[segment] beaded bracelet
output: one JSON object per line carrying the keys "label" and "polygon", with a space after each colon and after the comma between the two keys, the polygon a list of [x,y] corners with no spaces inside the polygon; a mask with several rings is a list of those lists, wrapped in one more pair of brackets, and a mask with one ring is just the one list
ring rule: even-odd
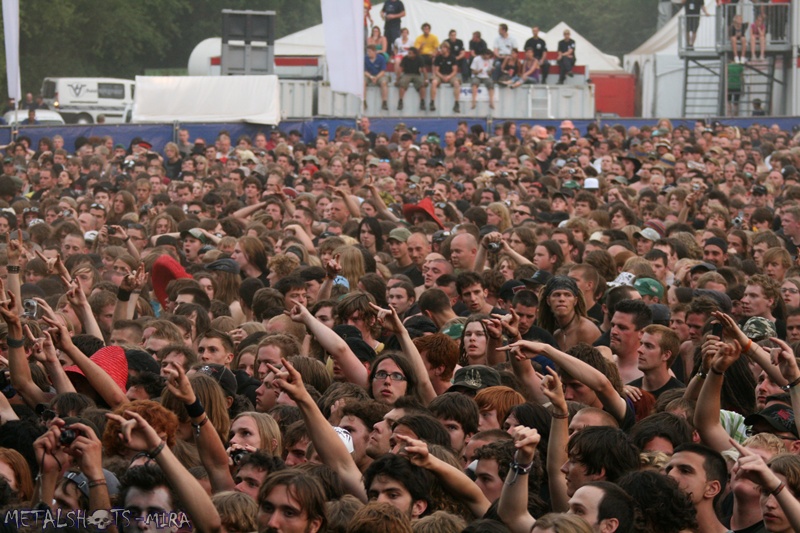
{"label": "beaded bracelet", "polygon": [[166,444],[165,441],[162,440],[160,444],[155,448],[151,451],[147,452],[147,456],[151,459],[156,459],[156,458],[163,450]]}

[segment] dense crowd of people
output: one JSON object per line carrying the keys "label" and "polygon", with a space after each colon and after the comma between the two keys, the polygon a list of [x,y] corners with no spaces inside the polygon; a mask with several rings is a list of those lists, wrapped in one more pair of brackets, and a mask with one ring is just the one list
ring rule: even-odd
{"label": "dense crowd of people", "polygon": [[0,441],[1,530],[345,532],[787,532],[800,530],[800,438],[794,408],[800,400],[800,265],[800,133],[763,123],[741,128],[699,121],[689,128],[661,119],[652,128],[591,124],[582,132],[566,119],[558,128],[508,121],[489,131],[463,122],[441,137],[400,123],[390,132],[374,132],[365,116],[356,128],[319,126],[312,139],[295,130],[201,139],[181,128],[176,141],[157,147],[139,137],[124,145],[110,137],[79,138],[68,148],[60,136],[30,140],[27,129],[6,148],[0,180]]}

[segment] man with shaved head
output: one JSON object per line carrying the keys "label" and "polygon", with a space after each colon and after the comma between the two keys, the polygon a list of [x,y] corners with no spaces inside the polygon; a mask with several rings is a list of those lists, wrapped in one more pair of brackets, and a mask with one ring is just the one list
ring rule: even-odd
{"label": "man with shaved head", "polygon": [[452,240],[450,246],[450,261],[456,271],[472,271],[474,267],[478,244],[474,236],[469,233],[462,233],[455,236]]}

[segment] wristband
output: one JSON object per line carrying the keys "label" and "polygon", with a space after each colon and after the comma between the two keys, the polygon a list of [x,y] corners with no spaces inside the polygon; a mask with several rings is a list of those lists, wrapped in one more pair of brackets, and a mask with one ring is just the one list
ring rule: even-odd
{"label": "wristband", "polygon": [[723,376],[724,374],[724,372],[719,371],[712,366],[710,367],[710,371],[716,375]]}
{"label": "wristband", "polygon": [[552,412],[551,415],[553,418],[558,419],[567,419],[569,418],[569,414],[558,414],[554,412]]}
{"label": "wristband", "polygon": [[21,339],[10,338],[12,337],[7,337],[7,344],[9,348],[20,348],[24,347],[24,340],[20,338]]}
{"label": "wristband", "polygon": [[195,437],[198,438],[200,437],[200,432],[201,428],[210,420],[206,414],[201,422],[197,423],[198,424],[192,423],[192,427],[194,428],[195,432]]}
{"label": "wristband", "polygon": [[782,387],[781,388],[785,391],[789,391],[800,383],[800,377],[799,377],[794,380],[788,384]]}
{"label": "wristband", "polygon": [[701,370],[697,372],[695,376],[703,380],[707,378],[708,374],[708,371],[704,372]]}
{"label": "wristband", "polygon": [[517,475],[525,475],[529,474],[531,470],[533,465],[533,461],[526,465],[522,465],[513,460],[510,464],[510,469],[514,471]]}
{"label": "wristband", "polygon": [[129,301],[132,293],[129,291],[119,288],[117,294],[117,300],[125,302]]}
{"label": "wristband", "polygon": [[8,265],[7,268],[7,272],[10,274],[19,274],[21,270],[19,265]]}
{"label": "wristband", "polygon": [[151,459],[156,459],[156,458],[163,450],[166,444],[165,441],[162,440],[160,444],[155,448],[151,451],[147,452],[147,456]]}
{"label": "wristband", "polygon": [[98,480],[94,480],[89,482],[88,484],[89,488],[93,488],[98,486],[107,485],[107,483],[105,479],[102,479]]}
{"label": "wristband", "polygon": [[184,404],[188,415],[192,418],[197,418],[203,415],[205,412],[204,408],[199,399],[196,399],[194,403],[190,404]]}
{"label": "wristband", "polygon": [[746,354],[750,353],[753,343],[752,339],[748,339],[748,343],[745,349],[744,348],[744,353]]}
{"label": "wristband", "polygon": [[773,496],[777,496],[786,486],[784,482],[780,481],[779,485],[773,490],[769,493]]}

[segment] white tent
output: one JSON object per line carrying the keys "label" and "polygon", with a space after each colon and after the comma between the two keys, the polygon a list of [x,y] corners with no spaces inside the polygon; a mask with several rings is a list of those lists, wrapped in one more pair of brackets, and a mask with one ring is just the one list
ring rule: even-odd
{"label": "white tent", "polygon": [[[677,117],[682,115],[683,96],[684,62],[678,55],[679,49],[678,37],[679,29],[679,15],[676,15],[664,26],[635,50],[624,56],[624,69],[638,77],[636,82],[640,85],[639,91],[642,96],[642,118],[665,117]],[[701,18],[695,45],[705,47],[713,46],[716,38],[715,20],[716,4],[715,0],[705,0],[705,8],[711,16]]]}
{"label": "white tent", "polygon": [[[409,29],[412,40],[421,33],[421,27],[424,22],[431,24],[433,34],[441,40],[447,39],[450,30],[455,29],[459,38],[467,44],[474,31],[480,31],[483,38],[491,48],[497,34],[499,24],[504,23],[508,25],[510,35],[516,39],[520,48],[531,35],[531,28],[527,26],[472,8],[450,5],[424,0],[402,0],[407,12],[401,24]],[[277,56],[325,56],[325,49],[322,25],[320,24],[300,31],[277,40],[275,47]],[[615,57],[603,53],[572,29],[572,38],[576,41],[578,62],[588,66],[591,72],[622,72],[620,61]],[[555,51],[564,29],[570,28],[562,22],[547,33],[540,31],[540,36],[547,42],[548,50]],[[383,30],[383,21],[379,15],[383,4],[374,5],[370,12],[373,22]]]}

